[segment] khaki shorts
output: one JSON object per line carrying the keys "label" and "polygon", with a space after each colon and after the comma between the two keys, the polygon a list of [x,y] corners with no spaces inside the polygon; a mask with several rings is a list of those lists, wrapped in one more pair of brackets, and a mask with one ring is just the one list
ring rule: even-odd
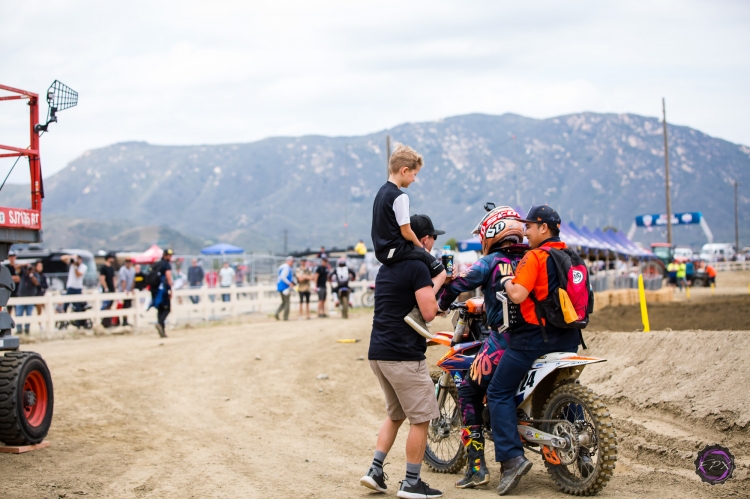
{"label": "khaki shorts", "polygon": [[435,393],[435,388],[428,371],[426,361],[380,361],[370,360],[370,366],[379,381],[386,400],[386,410],[389,418],[394,421],[408,418],[411,424],[417,424],[432,420],[440,415]]}

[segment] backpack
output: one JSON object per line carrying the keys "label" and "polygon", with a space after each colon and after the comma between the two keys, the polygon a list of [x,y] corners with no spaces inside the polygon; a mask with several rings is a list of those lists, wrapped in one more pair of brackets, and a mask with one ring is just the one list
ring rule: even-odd
{"label": "backpack", "polygon": [[[588,325],[589,315],[593,312],[594,302],[594,296],[585,262],[578,254],[568,248],[562,249],[547,247],[538,248],[547,252],[555,266],[557,277],[557,284],[549,287],[547,299],[539,301],[532,292],[529,296],[535,304],[535,309],[545,343],[547,338],[542,318],[546,319],[550,324],[563,329],[584,329]],[[581,344],[586,348],[581,335]]]}
{"label": "backpack", "polygon": [[161,263],[152,265],[149,272],[146,277],[145,284],[154,290],[160,285],[161,281]]}
{"label": "backpack", "polygon": [[350,275],[349,274],[349,268],[345,266],[346,267],[337,267],[334,273],[339,288],[340,287],[348,287]]}

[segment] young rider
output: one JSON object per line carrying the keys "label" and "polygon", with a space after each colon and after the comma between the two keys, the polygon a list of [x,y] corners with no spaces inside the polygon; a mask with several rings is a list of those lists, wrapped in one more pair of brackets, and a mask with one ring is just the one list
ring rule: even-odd
{"label": "young rider", "polygon": [[[464,477],[456,482],[456,488],[471,488],[488,483],[490,478],[485,461],[482,416],[486,391],[498,363],[508,345],[508,331],[498,333],[498,326],[504,323],[502,303],[496,298],[496,292],[501,290],[501,280],[505,277],[514,275],[515,269],[528,247],[521,244],[524,237],[524,227],[519,214],[509,207],[503,206],[491,211],[482,219],[472,233],[480,235],[483,257],[476,262],[464,273],[442,288],[438,300],[439,309],[444,312],[460,293],[482,287],[488,324],[492,331],[472,365],[469,376],[464,379],[458,389],[458,401],[464,425],[461,432],[461,438],[468,455],[467,469]],[[515,324],[519,313],[518,307],[509,303],[508,320],[511,325]]]}
{"label": "young rider", "polygon": [[[559,278],[547,251],[538,248],[545,247],[563,250],[567,246],[559,238],[561,219],[555,210],[546,205],[531,207],[525,221],[526,235],[531,248],[519,263],[513,278],[503,278],[502,286],[511,302],[519,304],[522,317],[519,325],[511,332],[509,347],[504,353],[487,391],[495,447],[496,461],[502,462],[502,476],[497,490],[499,495],[505,495],[515,488],[520,480],[532,467],[532,463],[524,457],[523,445],[517,432],[515,393],[521,381],[537,358],[552,352],[576,352],[579,344],[580,329],[563,329],[545,321],[540,324],[531,292],[538,301],[546,300],[550,289]],[[584,476],[588,471],[587,457],[579,460],[579,469]]]}

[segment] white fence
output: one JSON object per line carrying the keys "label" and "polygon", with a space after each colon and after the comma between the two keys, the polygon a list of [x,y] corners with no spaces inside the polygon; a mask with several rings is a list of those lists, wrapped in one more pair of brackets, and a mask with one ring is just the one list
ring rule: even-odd
{"label": "white fence", "polygon": [[746,261],[737,261],[721,262],[717,262],[709,263],[718,271],[741,271],[750,270],[750,260]]}
{"label": "white fence", "polygon": [[[17,325],[30,324],[33,329],[36,324],[41,324],[46,331],[52,331],[56,323],[63,321],[69,322],[90,319],[94,325],[109,317],[127,317],[130,324],[136,327],[142,327],[156,322],[156,309],[147,310],[152,297],[148,291],[137,292],[100,293],[96,292],[73,295],[56,294],[52,292],[40,297],[14,297],[9,300],[8,306],[13,306],[13,319]],[[280,297],[275,285],[258,285],[252,286],[222,288],[222,287],[173,290],[169,320],[173,323],[180,321],[215,320],[252,313],[274,313],[281,302]],[[360,306],[362,293],[367,290],[372,281],[358,281],[349,283],[353,292],[350,297],[351,306]],[[32,315],[17,316],[17,305],[34,305]],[[76,312],[72,311],[72,304],[84,302],[91,307],[84,311]],[[311,292],[311,314],[316,313],[318,300],[317,293]],[[292,313],[299,307],[299,294],[293,291],[291,306]],[[131,299],[131,309],[116,309],[116,303]],[[56,311],[59,305],[66,303],[70,304],[66,313]],[[104,301],[116,302],[107,310],[101,310]],[[329,287],[328,298],[329,305],[333,304],[332,294]],[[41,314],[37,314],[37,305],[43,305]]]}

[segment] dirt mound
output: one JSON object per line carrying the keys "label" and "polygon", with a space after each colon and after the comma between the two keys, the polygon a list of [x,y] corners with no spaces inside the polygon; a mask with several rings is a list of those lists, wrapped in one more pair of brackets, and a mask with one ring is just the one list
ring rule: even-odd
{"label": "dirt mound", "polygon": [[[45,342],[23,347],[41,352],[52,370],[57,402],[48,449],[18,456],[0,454],[0,497],[16,499],[74,497],[137,498],[307,498],[344,499],[373,497],[357,482],[372,460],[376,432],[385,415],[383,396],[366,360],[372,314],[355,314],[347,321],[337,319],[279,322],[272,320],[212,327],[170,330],[167,340],[151,335],[108,336]],[[587,333],[590,354],[608,357],[608,362],[587,367],[580,381],[605,397],[619,435],[619,456],[614,477],[599,498],[691,498],[747,496],[747,475],[750,363],[743,360],[750,351],[750,334],[733,332],[673,332],[669,333]],[[742,466],[732,481],[714,488],[700,482],[691,462],[701,444],[719,442],[729,446]],[[438,475],[423,469],[424,480],[445,492],[445,497],[478,499],[496,497],[500,466],[490,461],[491,481],[486,490],[458,491],[453,485],[457,475]],[[564,498],[549,478],[539,457],[530,454],[534,467],[516,491],[527,498]],[[405,469],[404,431],[388,457],[389,489],[396,489]],[[445,346],[428,349],[428,360],[433,363],[445,353]],[[360,343],[336,343],[339,338],[360,338]]]}
{"label": "dirt mound", "polygon": [[[750,331],[750,295],[739,295],[737,296],[723,296],[703,297],[699,300],[668,303],[658,303],[648,304],[649,321],[652,330],[664,330],[668,328],[675,330],[721,330]],[[640,306],[607,307],[591,315],[590,323],[586,331],[631,331],[642,330]]]}

